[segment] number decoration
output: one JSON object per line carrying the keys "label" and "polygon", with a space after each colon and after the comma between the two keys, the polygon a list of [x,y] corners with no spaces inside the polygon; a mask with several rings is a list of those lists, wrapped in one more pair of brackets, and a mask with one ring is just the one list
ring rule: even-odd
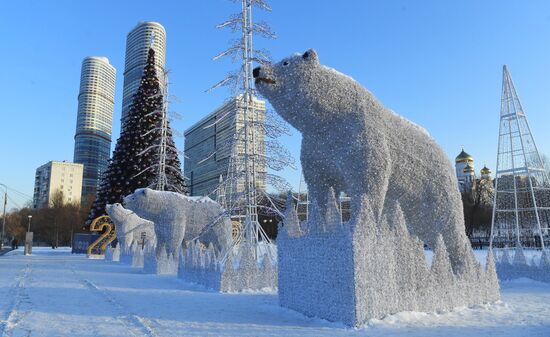
{"label": "number decoration", "polygon": [[88,257],[95,256],[103,256],[108,245],[114,241],[116,237],[116,230],[115,225],[109,217],[105,215],[94,219],[90,226],[90,232],[102,232],[104,233],[90,245],[87,249],[87,253]]}

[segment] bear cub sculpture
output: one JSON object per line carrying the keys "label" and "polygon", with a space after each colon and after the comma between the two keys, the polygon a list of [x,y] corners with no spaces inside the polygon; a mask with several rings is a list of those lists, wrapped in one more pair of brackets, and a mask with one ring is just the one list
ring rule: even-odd
{"label": "bear cub sculpture", "polygon": [[116,227],[117,238],[123,252],[127,252],[129,250],[133,243],[138,243],[142,241],[142,234],[145,234],[146,245],[153,248],[156,244],[156,237],[152,222],[141,218],[134,213],[133,211],[125,209],[120,203],[106,204],[106,212],[114,223]]}
{"label": "bear cub sculpture", "polygon": [[329,190],[333,187],[337,196],[344,190],[352,199],[352,214],[357,215],[365,196],[378,221],[398,203],[402,208],[410,233],[417,236],[429,246],[434,248],[438,234],[443,236],[455,272],[460,272],[466,254],[472,253],[466,236],[461,198],[456,177],[450,162],[442,149],[425,130],[384,107],[373,94],[353,79],[321,64],[315,50],[311,49],[302,54],[297,54],[272,65],[263,65],[253,70],[256,90],[270,102],[278,114],[302,134],[301,159],[304,176],[315,211],[311,219],[320,219],[325,214]]}

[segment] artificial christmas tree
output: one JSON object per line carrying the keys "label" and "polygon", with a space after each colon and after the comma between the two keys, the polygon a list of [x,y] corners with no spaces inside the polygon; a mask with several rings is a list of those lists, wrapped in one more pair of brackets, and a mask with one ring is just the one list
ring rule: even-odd
{"label": "artificial christmas tree", "polygon": [[155,188],[159,173],[159,165],[162,160],[164,169],[161,173],[165,175],[163,189],[186,194],[187,190],[176,148],[172,136],[172,132],[166,117],[165,103],[155,68],[155,53],[153,49],[149,49],[148,57],[138,90],[134,96],[132,104],[122,127],[121,134],[117,141],[113,155],[108,168],[103,175],[102,182],[87,220],[87,224],[97,217],[106,214],[105,209],[106,204],[121,203],[124,196],[133,193],[136,188],[150,187]]}

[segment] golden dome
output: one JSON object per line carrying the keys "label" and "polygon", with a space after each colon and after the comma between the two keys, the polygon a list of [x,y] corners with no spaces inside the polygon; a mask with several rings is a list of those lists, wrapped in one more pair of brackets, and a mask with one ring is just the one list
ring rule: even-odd
{"label": "golden dome", "polygon": [[482,175],[487,175],[491,174],[491,170],[484,165],[484,167],[480,170],[482,171],[480,171]]}
{"label": "golden dome", "polygon": [[472,156],[465,152],[463,148],[462,150],[458,156],[456,157],[455,162],[458,163],[472,161],[474,160]]}

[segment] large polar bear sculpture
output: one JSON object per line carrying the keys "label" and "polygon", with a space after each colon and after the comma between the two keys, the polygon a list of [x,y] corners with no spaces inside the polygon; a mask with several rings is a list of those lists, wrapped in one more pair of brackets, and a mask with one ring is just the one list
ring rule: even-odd
{"label": "large polar bear sculpture", "polygon": [[[207,197],[190,197],[175,192],[159,191],[146,188],[138,189],[132,194],[124,198],[124,205],[143,218],[153,222],[157,239],[157,254],[163,245],[168,254],[176,255],[183,242],[196,239],[207,245],[211,243],[219,252],[224,251],[228,248],[231,242],[231,224],[228,217],[221,217],[224,212],[219,204]],[[219,220],[214,224],[214,220]]]}
{"label": "large polar bear sculpture", "polygon": [[455,271],[459,271],[469,246],[465,231],[462,204],[454,171],[445,153],[425,130],[384,107],[372,93],[351,78],[320,64],[316,50],[308,50],[303,55],[297,54],[272,65],[266,65],[253,69],[257,91],[269,100],[276,111],[302,134],[301,162],[311,201],[317,205],[317,218],[325,214],[330,187],[334,188],[336,195],[343,190],[351,196],[353,214],[357,215],[364,194],[379,222],[385,210],[392,210],[398,202],[403,210],[409,231],[433,248],[439,233],[443,236]]}
{"label": "large polar bear sculpture", "polygon": [[192,212],[187,219],[187,228],[184,240],[189,241],[198,238],[199,241],[208,246],[211,242],[218,252],[224,252],[229,248],[232,243],[232,227],[230,219],[221,205],[207,196],[201,197],[187,197],[193,199],[193,205]]}
{"label": "large polar bear sculpture", "polygon": [[133,242],[140,243],[142,239],[142,233],[145,233],[146,246],[153,247],[156,245],[156,237],[153,226],[153,223],[147,220],[141,218],[132,211],[126,209],[119,203],[106,205],[106,211],[116,227],[116,233],[122,252],[128,252]]}

